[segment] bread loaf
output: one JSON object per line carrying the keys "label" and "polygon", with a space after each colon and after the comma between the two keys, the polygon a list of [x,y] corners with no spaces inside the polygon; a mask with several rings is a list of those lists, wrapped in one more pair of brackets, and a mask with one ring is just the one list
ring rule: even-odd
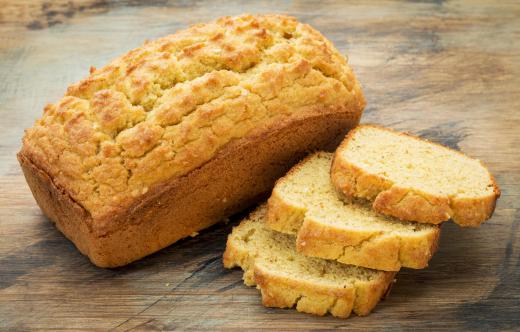
{"label": "bread loaf", "polygon": [[372,201],[373,208],[380,213],[396,217],[402,220],[436,224],[443,222],[451,218],[458,225],[468,227],[476,227],[491,217],[497,200],[500,195],[500,191],[492,175],[480,161],[466,156],[458,151],[409,135],[373,125],[363,125],[350,132],[336,152],[331,172],[333,182],[339,193],[347,199],[354,197]]}
{"label": "bread loaf", "polygon": [[334,147],[340,136],[357,124],[365,104],[361,89],[345,58],[316,30],[289,17],[275,15],[226,17],[207,24],[200,24],[166,37],[146,43],[99,69],[92,69],[89,77],[70,86],[62,99],[45,107],[44,114],[25,134],[18,158],[28,183],[41,209],[76,246],[98,266],[107,267],[121,266],[154,252],[211,225],[250,204],[271,189],[274,181],[309,150],[325,147]]}
{"label": "bread loaf", "polygon": [[244,271],[244,283],[250,286],[257,285],[261,292],[263,304],[270,307],[290,308],[295,306],[298,311],[321,315],[328,313],[338,317],[348,317],[352,311],[359,315],[367,315],[391,286],[395,273],[372,270],[325,260],[305,256],[295,251],[295,237],[271,230],[265,225],[266,207],[262,204],[229,235],[224,256],[224,264],[228,269],[239,265]]}

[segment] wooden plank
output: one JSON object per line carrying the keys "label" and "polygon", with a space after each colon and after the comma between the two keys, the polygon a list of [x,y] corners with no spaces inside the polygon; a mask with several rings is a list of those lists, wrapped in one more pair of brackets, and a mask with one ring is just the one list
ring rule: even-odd
{"label": "wooden plank", "polygon": [[[0,189],[0,329],[113,329],[119,331],[134,329],[232,329],[257,328],[288,329],[354,328],[359,329],[445,328],[454,329],[514,329],[520,327],[520,97],[520,5],[516,2],[443,1],[411,3],[379,1],[369,2],[250,2],[239,0],[224,3],[151,1],[145,5],[132,1],[9,1],[0,7]],[[23,132],[40,114],[45,103],[54,101],[62,95],[67,85],[85,76],[90,66],[101,66],[114,57],[150,39],[167,34],[193,23],[206,21],[219,16],[247,12],[288,12],[319,29],[347,54],[364,87],[368,103],[363,121],[377,123],[412,132],[461,150],[484,161],[496,176],[503,193],[493,218],[479,229],[461,229],[452,224],[444,224],[440,248],[427,270],[402,270],[390,295],[369,317],[352,317],[347,320],[301,314],[293,310],[269,309],[261,306],[258,291],[242,284],[240,270],[224,270],[220,261],[227,234],[241,216],[235,216],[229,225],[218,225],[196,237],[181,241],[152,256],[120,269],[106,270],[93,267],[41,214],[26,185],[15,158]]]}

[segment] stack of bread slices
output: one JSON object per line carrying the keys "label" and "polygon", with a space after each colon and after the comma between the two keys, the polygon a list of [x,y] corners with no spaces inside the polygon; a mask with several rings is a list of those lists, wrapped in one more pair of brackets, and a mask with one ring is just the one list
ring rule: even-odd
{"label": "stack of bread slices", "polygon": [[500,192],[491,174],[480,162],[448,148],[416,137],[373,125],[361,125],[350,132],[335,153],[315,152],[295,166],[282,178],[278,180],[267,203],[262,204],[235,228],[229,236],[223,263],[228,269],[239,265],[244,271],[244,283],[260,289],[264,306],[285,308],[295,307],[298,311],[322,315],[329,313],[338,317],[348,317],[353,310],[358,315],[367,315],[388,291],[401,267],[417,269],[425,268],[437,248],[441,223],[450,219],[461,226],[475,227],[491,217]]}

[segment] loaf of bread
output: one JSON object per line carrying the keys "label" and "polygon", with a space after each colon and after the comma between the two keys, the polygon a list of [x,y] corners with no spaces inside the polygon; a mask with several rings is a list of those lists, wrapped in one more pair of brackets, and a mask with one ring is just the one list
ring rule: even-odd
{"label": "loaf of bread", "polygon": [[160,39],[148,42],[99,69],[92,68],[90,77],[70,86],[62,99],[45,107],[44,114],[25,134],[18,157],[28,183],[41,209],[76,246],[98,266],[107,267],[121,266],[154,252],[211,225],[257,200],[271,189],[274,181],[309,150],[320,148],[334,148],[343,134],[357,124],[365,104],[361,89],[345,58],[316,30],[289,17],[276,15],[225,17],[207,24],[200,24]]}
{"label": "loaf of bread", "polygon": [[336,152],[331,172],[333,182],[339,193],[347,199],[355,197],[373,201],[373,209],[380,213],[396,217],[403,220],[437,224],[450,219],[461,226],[475,227],[491,217],[497,200],[500,195],[500,191],[492,175],[478,160],[470,158],[459,152],[422,139],[388,129],[371,125],[363,125],[350,132]]}
{"label": "loaf of bread", "polygon": [[266,210],[265,205],[261,205],[229,235],[224,256],[224,264],[228,269],[239,265],[244,271],[244,284],[251,286],[256,285],[261,290],[263,305],[271,307],[291,308],[295,306],[298,311],[321,315],[328,313],[338,317],[348,317],[352,311],[359,315],[367,315],[389,288],[393,280],[395,273],[378,271],[305,256],[295,250],[295,240],[294,236],[272,231],[265,224],[265,218]]}
{"label": "loaf of bread", "polygon": [[417,269],[425,267],[437,248],[440,231],[438,226],[400,221],[396,219],[379,215],[367,204],[363,202],[344,203],[338,196],[331,182],[330,171],[333,153],[318,152],[309,156],[293,168],[283,177],[278,180],[268,201],[268,210],[267,225],[274,230],[297,235],[296,242],[297,250],[305,255],[336,260],[343,263],[388,271],[398,271],[402,266]]}

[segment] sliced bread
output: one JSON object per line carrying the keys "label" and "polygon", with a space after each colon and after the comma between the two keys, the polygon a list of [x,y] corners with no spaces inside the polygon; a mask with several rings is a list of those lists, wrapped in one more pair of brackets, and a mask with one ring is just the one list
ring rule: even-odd
{"label": "sliced bread", "polygon": [[267,225],[274,230],[289,234],[297,234],[296,242],[297,250],[305,255],[336,260],[343,263],[388,271],[397,271],[403,266],[417,269],[426,267],[437,246],[440,230],[438,226],[415,223],[403,222],[393,218],[380,215],[373,211],[367,203],[348,203],[340,200],[331,182],[329,174],[333,153],[318,152],[311,155],[294,167],[282,178],[278,180],[268,201],[268,210]]}
{"label": "sliced bread", "polygon": [[373,207],[377,212],[396,217],[402,220],[436,224],[443,222],[451,218],[456,223],[462,226],[475,227],[491,217],[497,200],[500,195],[500,191],[493,177],[480,161],[466,156],[462,153],[417,137],[372,125],[362,125],[351,131],[336,152],[331,171],[332,180],[337,190],[346,198],[361,198],[373,201]]}
{"label": "sliced bread", "polygon": [[262,205],[236,227],[229,236],[223,260],[226,268],[238,266],[244,270],[244,281],[246,285],[252,286],[257,285],[261,292],[262,301],[265,306],[286,308],[295,307],[299,311],[320,315],[324,315],[328,312],[337,317],[348,317],[352,311],[359,315],[367,315],[378,302],[386,293],[392,283],[395,273],[372,270],[321,259],[304,256],[296,251],[294,236],[276,232],[267,227],[265,223],[266,207]]}

